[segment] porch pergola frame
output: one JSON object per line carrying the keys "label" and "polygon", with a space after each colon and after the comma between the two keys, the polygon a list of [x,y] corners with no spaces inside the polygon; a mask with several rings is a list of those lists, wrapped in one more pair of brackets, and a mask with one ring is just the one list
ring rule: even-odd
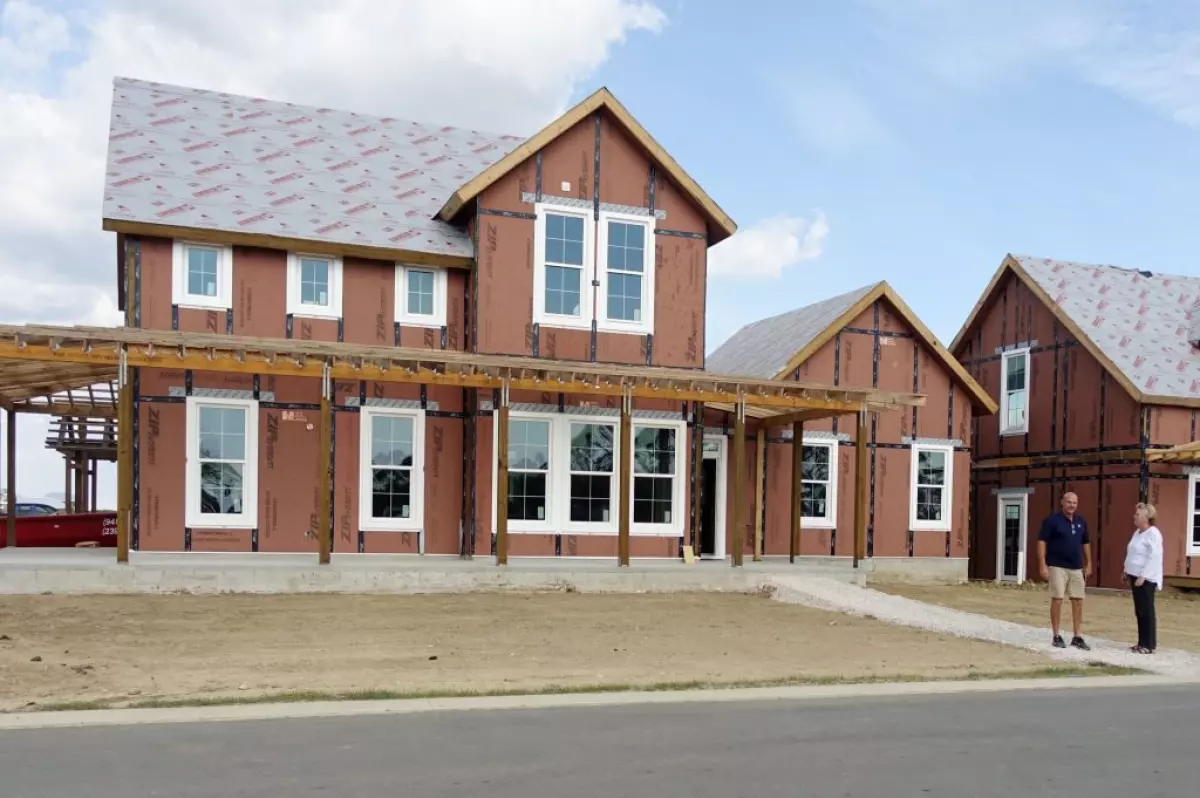
{"label": "porch pergola frame", "polygon": [[[865,468],[863,424],[869,413],[924,406],[924,395],[836,387],[810,383],[720,375],[698,370],[591,363],[450,351],[124,328],[28,326],[0,325],[0,402],[10,410],[45,391],[43,386],[72,386],[115,378],[118,386],[118,562],[128,562],[133,497],[131,432],[133,407],[131,368],[152,368],[314,378],[321,381],[321,459],[319,465],[319,495],[328,497],[331,474],[329,455],[333,381],[348,380],[449,386],[499,391],[496,420],[504,428],[511,391],[553,392],[562,394],[619,397],[622,438],[628,437],[635,399],[671,400],[732,407],[737,421],[733,444],[735,474],[733,566],[742,566],[744,542],[740,509],[745,507],[745,420],[747,416],[801,425],[807,420],[852,414],[859,416],[859,488],[856,492],[855,565],[865,554]],[[507,563],[507,514],[503,487],[497,491],[497,564]],[[328,508],[319,514],[319,563],[330,561],[332,529]],[[619,564],[629,565],[630,522],[623,510],[619,524]],[[619,468],[620,496],[628,498],[633,458],[623,458]],[[507,446],[500,445],[496,455],[498,486],[507,486]],[[792,501],[799,502],[800,476],[794,472]],[[793,559],[799,543],[793,520]]]}

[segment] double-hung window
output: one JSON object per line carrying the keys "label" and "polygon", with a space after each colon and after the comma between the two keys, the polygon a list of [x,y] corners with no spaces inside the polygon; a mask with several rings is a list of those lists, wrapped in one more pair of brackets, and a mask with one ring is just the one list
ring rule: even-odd
{"label": "double-hung window", "polygon": [[398,264],[396,268],[395,295],[396,320],[402,324],[413,326],[436,327],[445,326],[447,315],[447,274],[445,270]]}
{"label": "double-hung window", "polygon": [[803,525],[812,528],[833,528],[836,524],[836,507],[837,445],[836,441],[822,442],[803,442],[800,505]]}
{"label": "double-hung window", "polygon": [[1200,557],[1200,493],[1197,489],[1200,478],[1200,474],[1189,474],[1188,508],[1186,528],[1187,556],[1192,557]]}
{"label": "double-hung window", "polygon": [[681,537],[683,530],[683,514],[680,509],[683,503],[682,481],[678,478],[683,469],[681,458],[683,448],[682,433],[678,424],[665,424],[633,425],[632,533]]}
{"label": "double-hung window", "polygon": [[571,525],[596,528],[610,526],[615,519],[615,454],[615,426],[611,423],[598,422],[571,422],[569,428],[569,521]]}
{"label": "double-hung window", "polygon": [[552,454],[551,437],[552,426],[550,421],[527,418],[509,419],[509,437],[508,520],[530,528],[547,524],[551,521],[550,490]]}
{"label": "double-hung window", "polygon": [[653,333],[654,287],[654,271],[653,242],[654,218],[602,211],[599,218],[601,263],[599,276],[601,309],[598,315],[598,328],[614,332]]}
{"label": "double-hung window", "polygon": [[288,313],[296,316],[335,319],[342,317],[341,287],[342,283],[342,260],[334,257],[290,252],[288,257],[287,296]]}
{"label": "double-hung window", "polygon": [[176,240],[173,245],[172,258],[173,262],[172,301],[177,306],[211,310],[223,310],[231,307],[232,287],[232,248],[227,246]]}
{"label": "double-hung window", "polygon": [[590,210],[539,203],[536,207],[535,237],[534,321],[548,326],[590,328],[592,319],[593,224]]}
{"label": "double-hung window", "polygon": [[910,504],[911,509],[910,526],[911,530],[948,531],[951,527],[951,508],[953,447],[948,445],[914,444],[911,451]]}
{"label": "double-hung window", "polygon": [[423,525],[424,415],[420,410],[397,409],[367,406],[360,409],[360,464],[359,525],[361,529],[375,531],[420,531]]}
{"label": "double-hung window", "polygon": [[189,397],[186,404],[187,466],[185,480],[186,501],[185,522],[189,527],[251,529],[257,527],[257,487],[258,409],[255,401],[199,397]]}
{"label": "double-hung window", "polygon": [[1027,413],[1029,388],[1029,349],[1023,349],[1003,353],[1001,364],[1002,385],[1000,414],[1001,434],[1023,434],[1028,432],[1028,417]]}

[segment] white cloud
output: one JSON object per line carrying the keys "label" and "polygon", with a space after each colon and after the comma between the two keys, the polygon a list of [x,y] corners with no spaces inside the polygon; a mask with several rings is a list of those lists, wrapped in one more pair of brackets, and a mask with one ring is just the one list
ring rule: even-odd
{"label": "white cloud", "polygon": [[1190,3],[1145,3],[1138,0],[1010,0],[1004,3],[964,3],[957,0],[857,0],[872,12],[874,27],[882,43],[903,53],[922,69],[941,82],[969,89],[1021,79],[1040,69],[1064,72],[1148,107],[1183,124],[1200,128],[1200,23]]}
{"label": "white cloud", "polygon": [[[0,285],[0,322],[116,323],[115,239],[100,230],[104,159],[113,77],[119,75],[519,135],[530,133],[564,110],[573,93],[632,32],[662,30],[667,18],[653,0],[576,0],[568,12],[549,13],[544,0],[406,0],[392,3],[358,0],[113,0],[81,11],[53,0],[0,0]],[[38,464],[31,472],[22,467],[22,496],[53,492],[62,475],[45,474],[37,423],[21,421],[21,462]]]}
{"label": "white cloud", "polygon": [[818,210],[811,221],[799,216],[781,215],[771,217],[743,230],[712,248],[709,255],[709,272],[714,278],[729,277],[779,278],[787,268],[820,256],[823,242],[830,231],[825,215]]}

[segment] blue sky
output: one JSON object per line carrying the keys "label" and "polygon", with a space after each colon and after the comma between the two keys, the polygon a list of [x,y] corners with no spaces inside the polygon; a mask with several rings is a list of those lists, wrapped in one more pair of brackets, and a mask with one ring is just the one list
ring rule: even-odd
{"label": "blue sky", "polygon": [[[745,322],[821,299],[875,280],[887,279],[946,344],[952,339],[1007,251],[1196,275],[1200,225],[1195,222],[1195,187],[1200,180],[1200,150],[1194,118],[1200,73],[1159,76],[1172,62],[1146,65],[1138,58],[1156,47],[1185,58],[1181,6],[1163,1],[1156,16],[1133,16],[1118,3],[1047,3],[1059,16],[1019,2],[1006,14],[997,3],[906,2],[904,15],[880,11],[882,3],[830,0],[755,3],[755,14],[730,13],[728,4],[711,0],[661,4],[669,20],[658,34],[635,32],[575,94],[606,84],[745,229],[777,213],[811,218],[819,208],[829,223],[819,256],[787,267],[778,278],[743,279],[716,274],[709,286],[709,349]],[[1093,70],[1092,61],[1128,58],[1130,72],[1111,78]],[[967,19],[966,6],[979,6],[981,19]]]}

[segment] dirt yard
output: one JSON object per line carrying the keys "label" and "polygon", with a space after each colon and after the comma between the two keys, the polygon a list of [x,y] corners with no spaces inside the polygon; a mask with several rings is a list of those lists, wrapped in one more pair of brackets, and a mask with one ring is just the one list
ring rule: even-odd
{"label": "dirt yard", "polygon": [[984,643],[948,638],[748,596],[729,595],[619,596],[550,593],[435,596],[41,596],[0,598],[0,710],[81,700],[246,696],[295,691],[385,691],[402,693],[547,689],[552,687],[769,680],[901,677],[945,678],[1054,668],[1052,663],[1033,654]]}
{"label": "dirt yard", "polygon": [[[1049,628],[1049,597],[1045,585],[1004,586],[991,583],[974,583],[969,585],[945,587],[905,586],[878,586],[879,590],[901,596],[1005,620]],[[1200,652],[1200,597],[1163,592],[1156,595],[1159,647]],[[1092,593],[1084,599],[1084,634],[1132,644],[1136,642],[1136,623],[1133,613],[1132,599],[1126,595]],[[1063,627],[1070,632],[1070,608],[1064,606]]]}

